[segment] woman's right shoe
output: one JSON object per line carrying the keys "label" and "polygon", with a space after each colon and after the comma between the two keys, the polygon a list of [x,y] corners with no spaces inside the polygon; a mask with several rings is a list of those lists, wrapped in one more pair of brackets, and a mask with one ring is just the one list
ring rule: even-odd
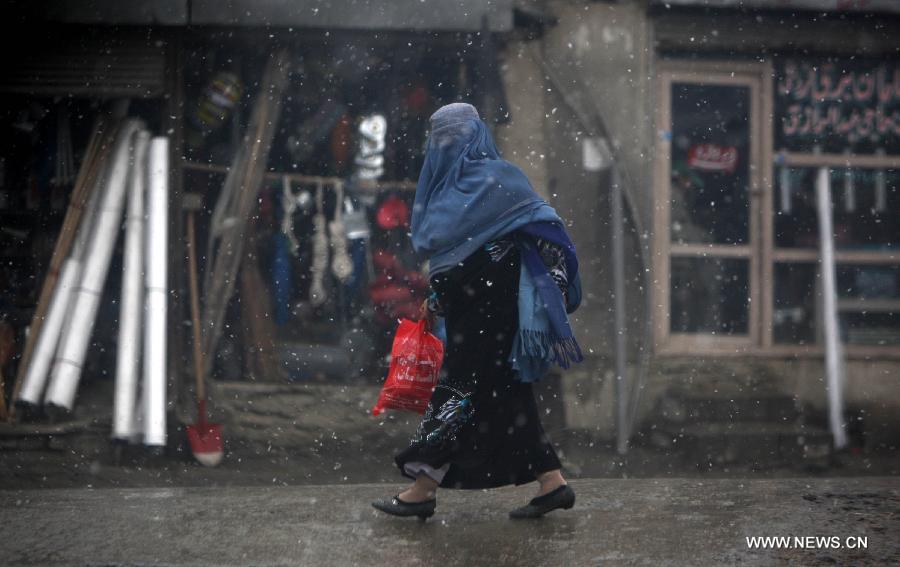
{"label": "woman's right shoe", "polygon": [[565,484],[544,495],[534,498],[525,506],[514,509],[509,513],[509,517],[513,519],[538,518],[549,512],[558,508],[569,509],[574,506],[575,498],[575,493],[569,485]]}
{"label": "woman's right shoe", "polygon": [[436,506],[436,499],[432,499],[420,502],[406,502],[400,499],[399,494],[387,499],[383,499],[372,502],[372,506],[379,510],[392,515],[399,516],[418,516],[421,520],[425,520],[434,514]]}

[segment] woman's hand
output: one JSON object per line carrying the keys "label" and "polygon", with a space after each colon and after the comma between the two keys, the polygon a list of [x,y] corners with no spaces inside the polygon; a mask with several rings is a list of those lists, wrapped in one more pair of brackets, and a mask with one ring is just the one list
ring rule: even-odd
{"label": "woman's hand", "polygon": [[419,312],[420,320],[425,320],[427,329],[430,331],[434,326],[435,321],[436,317],[435,313],[431,311],[428,307],[428,299],[426,298],[421,304]]}

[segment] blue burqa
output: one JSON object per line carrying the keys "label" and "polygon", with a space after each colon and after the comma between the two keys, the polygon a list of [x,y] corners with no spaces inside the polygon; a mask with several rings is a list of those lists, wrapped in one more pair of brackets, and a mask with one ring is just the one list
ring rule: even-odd
{"label": "blue burqa", "polygon": [[[489,242],[505,235],[513,235],[520,249],[522,260],[519,293],[519,329],[513,345],[510,361],[520,380],[526,382],[538,381],[553,361],[566,369],[571,362],[581,362],[582,356],[566,315],[577,307],[581,296],[577,260],[574,247],[566,234],[561,218],[533,189],[524,173],[516,166],[502,159],[485,124],[470,104],[454,103],[443,107],[433,114],[423,167],[418,181],[411,220],[413,249],[429,258],[430,275],[449,270]],[[549,239],[562,247],[565,253],[569,285],[567,302],[542,263],[535,244],[535,238]]]}

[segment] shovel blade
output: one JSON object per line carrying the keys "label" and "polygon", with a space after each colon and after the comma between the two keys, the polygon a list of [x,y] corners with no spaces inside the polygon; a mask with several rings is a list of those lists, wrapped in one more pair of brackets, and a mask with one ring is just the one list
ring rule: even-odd
{"label": "shovel blade", "polygon": [[221,461],[223,457],[223,445],[220,424],[206,423],[207,424],[189,425],[187,429],[188,436],[193,455],[202,465],[211,467],[218,465]]}

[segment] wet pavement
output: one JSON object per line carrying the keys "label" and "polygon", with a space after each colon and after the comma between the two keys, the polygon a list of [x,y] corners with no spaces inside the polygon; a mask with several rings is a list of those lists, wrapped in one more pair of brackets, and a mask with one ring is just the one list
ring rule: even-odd
{"label": "wet pavement", "polygon": [[[261,487],[0,490],[0,563],[11,565],[217,565],[411,566],[750,565],[900,565],[900,477],[821,479],[579,479],[570,481],[578,496],[574,509],[554,512],[539,520],[513,521],[507,518],[508,510],[527,501],[534,486],[507,487],[491,491],[440,491],[437,514],[426,522],[383,515],[369,506],[370,500],[398,492],[401,484],[362,484]],[[791,536],[793,549],[748,549],[748,536]],[[835,536],[843,548],[797,548],[794,536]],[[846,537],[867,537],[865,550],[846,548]]]}

